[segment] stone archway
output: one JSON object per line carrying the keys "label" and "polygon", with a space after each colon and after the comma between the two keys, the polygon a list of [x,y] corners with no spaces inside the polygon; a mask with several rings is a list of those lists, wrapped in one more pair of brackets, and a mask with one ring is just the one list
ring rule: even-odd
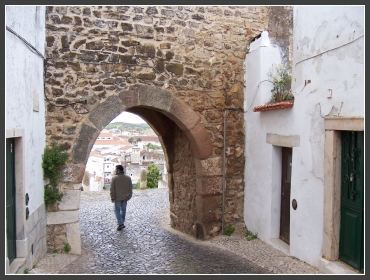
{"label": "stone archway", "polygon": [[[202,6],[196,7],[170,6],[51,6],[46,8],[46,75],[45,83],[47,144],[54,142],[62,145],[71,158],[66,169],[61,187],[65,193],[79,190],[89,152],[101,129],[122,111],[128,111],[139,115],[150,124],[161,140],[167,156],[171,225],[175,228],[201,239],[217,234],[221,229],[221,219],[228,223],[242,222],[244,189],[244,148],[245,144],[243,107],[244,101],[244,59],[250,42],[268,27],[268,8],[255,6]],[[70,219],[63,218],[62,214],[54,213],[63,224],[69,224],[72,232],[78,232],[78,211],[75,203],[58,210],[74,212]],[[57,236],[55,225],[48,233],[49,237]]]}
{"label": "stone archway", "polygon": [[[213,171],[215,163],[219,165],[219,158],[213,158],[213,147],[210,135],[201,122],[200,116],[184,103],[165,90],[150,86],[142,85],[134,85],[127,91],[123,91],[117,96],[111,96],[92,111],[89,116],[89,122],[82,123],[80,131],[77,135],[72,154],[73,163],[77,169],[84,169],[91,149],[102,128],[106,126],[112,119],[123,111],[135,113],[147,121],[159,137],[165,152],[169,182],[169,197],[171,208],[172,226],[199,238],[206,238],[205,224],[218,222],[220,216],[219,203],[213,203],[212,206],[203,207],[204,199],[210,200],[207,195],[221,194],[220,178],[218,187],[215,186],[215,180],[209,181],[206,176],[221,176],[220,169],[217,174]],[[210,182],[213,190],[208,190]],[[176,164],[182,168],[175,168]],[[213,174],[207,174],[212,170]]]}
{"label": "stone archway", "polygon": [[[78,188],[92,147],[101,130],[115,117],[123,111],[135,113],[144,119],[151,126],[158,136],[165,152],[168,176],[171,226],[176,229],[200,239],[208,239],[210,231],[215,228],[220,229],[222,182],[221,158],[213,155],[213,146],[210,135],[201,122],[201,117],[186,104],[174,96],[168,91],[151,86],[141,85],[134,85],[127,91],[123,91],[117,96],[110,96],[90,113],[88,120],[82,123],[76,135],[72,151],[72,161],[66,169],[63,186],[68,200],[75,196],[74,192],[79,192]],[[50,213],[49,217],[51,221],[60,220],[49,225],[49,239],[60,238],[60,233],[64,232],[69,243],[73,243],[74,253],[78,253],[79,236],[78,217],[77,208],[71,216],[68,207],[59,207],[59,213]],[[55,247],[55,241],[50,241],[51,247]]]}

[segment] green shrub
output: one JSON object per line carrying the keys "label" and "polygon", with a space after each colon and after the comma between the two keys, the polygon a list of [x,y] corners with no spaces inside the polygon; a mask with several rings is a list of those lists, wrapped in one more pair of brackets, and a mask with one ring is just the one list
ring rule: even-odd
{"label": "green shrub", "polygon": [[60,201],[63,196],[62,192],[61,194],[58,188],[53,186],[49,184],[48,184],[44,186],[44,200],[46,205],[50,205],[55,203],[56,201]]}
{"label": "green shrub", "polygon": [[24,269],[24,274],[29,274],[29,270],[30,272],[29,268],[25,268],[27,269]]}
{"label": "green shrub", "polygon": [[231,226],[233,225],[229,225],[225,228],[224,233],[225,235],[229,236],[235,231],[235,227]]}
{"label": "green shrub", "polygon": [[250,241],[257,238],[258,237],[258,233],[253,234],[252,232],[248,230],[246,235],[246,239],[249,241]]}
{"label": "green shrub", "polygon": [[293,98],[291,94],[291,84],[292,78],[290,69],[284,66],[280,63],[276,65],[271,66],[273,67],[268,71],[268,76],[270,80],[273,84],[273,87],[271,91],[273,95],[271,101],[272,102],[277,102],[289,100],[292,100]]}
{"label": "green shrub", "polygon": [[42,156],[42,165],[44,177],[43,179],[49,179],[49,184],[50,184],[55,187],[58,183],[62,175],[62,171],[68,158],[68,154],[62,151],[62,147],[55,144],[54,144],[50,147],[45,147],[44,149],[44,153]]}
{"label": "green shrub", "polygon": [[69,243],[65,243],[64,246],[64,251],[68,253],[71,249],[71,245]]}
{"label": "green shrub", "polygon": [[156,164],[152,163],[154,164],[149,164],[147,170],[148,168],[147,175],[147,188],[158,188],[158,182],[162,177],[162,175],[159,168]]}
{"label": "green shrub", "polygon": [[51,147],[45,147],[42,157],[43,179],[48,179],[49,183],[44,186],[44,200],[46,205],[53,205],[56,201],[60,201],[63,195],[59,190],[57,186],[62,176],[62,171],[68,158],[68,154],[62,151],[62,147],[57,145],[53,143]]}

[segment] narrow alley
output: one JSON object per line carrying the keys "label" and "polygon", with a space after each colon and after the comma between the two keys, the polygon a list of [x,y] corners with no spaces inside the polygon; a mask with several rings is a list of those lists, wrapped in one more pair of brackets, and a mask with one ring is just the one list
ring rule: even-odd
{"label": "narrow alley", "polygon": [[313,274],[320,273],[317,269],[293,257],[288,256],[266,244],[257,238],[248,242],[245,237],[245,229],[239,228],[230,236],[220,235],[206,241],[200,241],[185,235],[171,228],[169,224],[169,214],[168,189],[148,189],[146,190],[134,190],[133,198],[128,203],[126,222],[126,227],[121,231],[116,231],[116,222],[109,196],[109,191],[91,192],[81,191],[80,225],[81,229],[82,255],[78,256],[69,254],[48,254],[28,273],[33,274]]}

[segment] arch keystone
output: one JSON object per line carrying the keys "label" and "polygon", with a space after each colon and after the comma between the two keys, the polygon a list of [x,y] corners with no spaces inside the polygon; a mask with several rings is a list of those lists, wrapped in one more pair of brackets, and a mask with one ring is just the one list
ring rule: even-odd
{"label": "arch keystone", "polygon": [[130,86],[130,90],[134,90],[134,91],[138,92],[138,105],[141,106],[147,107],[151,107],[162,112],[168,112],[171,104],[173,100],[172,94],[169,91],[158,88],[153,86],[141,85],[135,85],[131,87]]}
{"label": "arch keystone", "polygon": [[126,108],[129,108],[134,107],[139,105],[139,95],[138,91],[133,90],[130,90],[126,91],[119,93],[119,97],[121,101]]}

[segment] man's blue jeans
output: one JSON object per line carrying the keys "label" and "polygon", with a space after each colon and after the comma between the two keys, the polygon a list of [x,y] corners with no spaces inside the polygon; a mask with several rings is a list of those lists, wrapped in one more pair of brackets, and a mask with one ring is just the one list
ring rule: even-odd
{"label": "man's blue jeans", "polygon": [[124,225],[126,213],[127,200],[115,200],[114,205],[114,210],[117,220],[118,227],[120,225]]}

